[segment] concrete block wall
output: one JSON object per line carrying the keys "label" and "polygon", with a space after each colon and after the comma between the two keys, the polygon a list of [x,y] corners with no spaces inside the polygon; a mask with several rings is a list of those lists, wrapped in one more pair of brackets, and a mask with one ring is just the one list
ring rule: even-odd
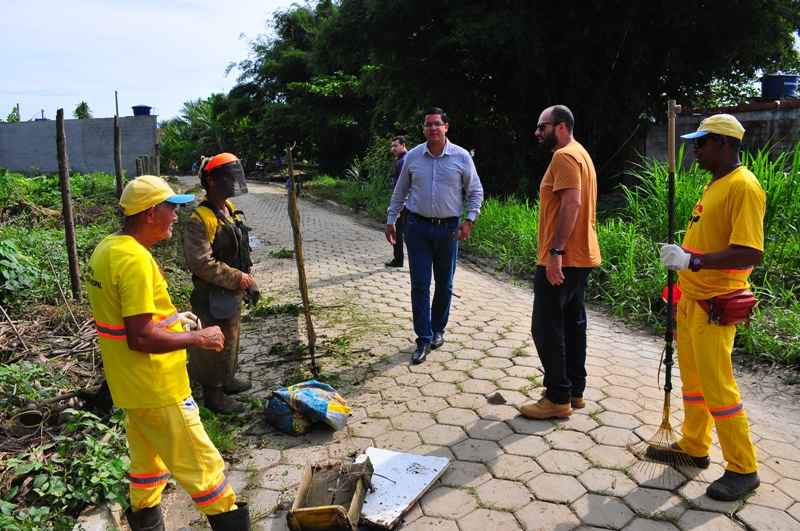
{"label": "concrete block wall", "polygon": [[[11,123],[0,123],[0,167],[24,173],[44,172],[51,173],[58,171],[55,119],[42,121]],[[114,174],[113,117],[80,120],[74,119],[65,120],[65,131],[69,163],[71,171],[83,173],[100,171]],[[120,117],[123,168],[128,176],[135,176],[135,161],[138,156],[155,154],[157,119],[156,115]]]}

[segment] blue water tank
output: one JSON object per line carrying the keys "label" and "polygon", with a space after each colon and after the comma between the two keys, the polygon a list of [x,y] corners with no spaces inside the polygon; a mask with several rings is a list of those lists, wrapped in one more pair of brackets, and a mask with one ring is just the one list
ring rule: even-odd
{"label": "blue water tank", "polygon": [[142,105],[138,105],[136,106],[132,106],[133,114],[135,116],[146,116],[150,115],[151,108],[150,106]]}
{"label": "blue water tank", "polygon": [[799,76],[794,74],[768,74],[761,77],[762,98],[769,98],[778,99],[790,97],[795,97],[797,93]]}

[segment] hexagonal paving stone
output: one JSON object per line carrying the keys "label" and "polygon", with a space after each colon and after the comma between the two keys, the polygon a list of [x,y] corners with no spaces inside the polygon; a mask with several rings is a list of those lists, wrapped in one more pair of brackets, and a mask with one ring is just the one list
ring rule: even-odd
{"label": "hexagonal paving stone", "polygon": [[781,510],[787,510],[795,501],[779,490],[773,485],[764,484],[760,486],[747,500],[747,504],[754,504]]}
{"label": "hexagonal paving stone", "polygon": [[800,462],[796,462],[784,459],[772,457],[770,457],[763,460],[763,462],[774,470],[779,470],[782,476],[797,480],[800,480]]}
{"label": "hexagonal paving stone", "polygon": [[673,524],[668,522],[662,521],[639,518],[635,518],[632,522],[625,527],[623,531],[679,531],[677,527]]}
{"label": "hexagonal paving stone", "polygon": [[622,497],[626,495],[638,487],[638,486],[621,471],[596,468],[592,468],[580,475],[578,479],[590,492]]}
{"label": "hexagonal paving stone", "polygon": [[423,513],[428,516],[432,516],[455,519],[465,516],[474,510],[478,505],[476,499],[464,490],[460,490],[447,487],[439,487],[424,495],[420,502]]}
{"label": "hexagonal paving stone", "polygon": [[418,387],[431,383],[434,379],[428,374],[411,373],[406,375],[398,377],[396,380],[399,385],[407,386]]}
{"label": "hexagonal paving stone", "polygon": [[513,362],[509,359],[493,357],[487,357],[480,360],[479,363],[482,367],[498,369],[503,369],[508,368],[513,366]]}
{"label": "hexagonal paving stone", "polygon": [[637,459],[634,455],[625,449],[617,447],[600,445],[596,445],[582,453],[586,458],[596,466],[614,469],[625,469],[635,463]]}
{"label": "hexagonal paving stone", "polygon": [[[782,478],[774,485],[783,492],[787,494],[791,497],[796,500],[800,500],[800,481],[795,480],[786,478]],[[759,476],[761,476],[762,470],[759,470]],[[762,484],[763,486],[763,479]]]}
{"label": "hexagonal paving stone", "polygon": [[528,379],[529,383],[533,384],[530,379],[533,378],[541,378],[541,371],[534,367],[530,367],[518,365],[514,365],[503,370],[507,375],[522,378]]}
{"label": "hexagonal paving stone", "polygon": [[731,520],[726,516],[721,514],[701,511],[688,510],[683,515],[677,523],[678,527],[683,530],[707,529],[717,531],[742,531],[742,528]]}
{"label": "hexagonal paving stone", "polygon": [[259,488],[256,488],[245,492],[248,504],[250,508],[251,514],[271,514],[278,507],[281,493],[277,491]]}
{"label": "hexagonal paving stone", "polygon": [[502,370],[483,367],[479,367],[469,371],[469,375],[474,379],[477,379],[491,381],[499,380],[501,378],[505,377],[506,375]]}
{"label": "hexagonal paving stone", "polygon": [[597,420],[603,425],[628,429],[634,429],[640,426],[642,422],[634,416],[629,414],[613,412],[611,411],[605,411],[596,415]]}
{"label": "hexagonal paving stone", "polygon": [[600,527],[608,527],[616,529],[620,529],[633,518],[634,514],[624,503],[617,498],[595,494],[587,494],[576,501],[571,505],[574,510],[583,523]]}
{"label": "hexagonal paving stone", "polygon": [[611,397],[600,401],[600,405],[606,410],[621,413],[634,414],[642,410],[642,406],[633,401],[620,398],[615,398]]}
{"label": "hexagonal paving stone", "polygon": [[628,494],[624,499],[628,506],[641,516],[677,521],[688,508],[685,502],[675,495],[667,491],[643,488],[639,488]]}
{"label": "hexagonal paving stone", "polygon": [[447,368],[450,370],[466,372],[478,366],[474,360],[456,359],[451,361],[447,362]]}
{"label": "hexagonal paving stone", "polygon": [[420,364],[409,366],[409,371],[414,373],[421,374],[432,374],[444,370],[444,368],[441,363],[435,362],[428,362]]}
{"label": "hexagonal paving stone", "polygon": [[640,486],[666,490],[675,490],[686,482],[686,477],[677,470],[668,465],[640,460],[628,469],[629,476]]}
{"label": "hexagonal paving stone", "polygon": [[468,375],[464,371],[447,370],[439,372],[433,374],[433,379],[438,382],[453,383],[457,383],[462,382],[468,379]]}
{"label": "hexagonal paving stone", "polygon": [[458,459],[466,461],[484,462],[485,463],[491,461],[503,453],[497,443],[490,441],[468,439],[453,446],[452,450]]}
{"label": "hexagonal paving stone", "polygon": [[298,465],[277,465],[260,474],[257,482],[258,486],[273,490],[284,490],[292,488],[299,484],[302,478],[302,473],[303,467]]}
{"label": "hexagonal paving stone", "polygon": [[441,518],[437,518],[426,516],[424,516],[406,525],[402,526],[403,531],[459,531],[455,521]]}
{"label": "hexagonal paving stone", "polygon": [[510,513],[485,509],[478,509],[464,518],[460,519],[458,523],[461,531],[470,531],[505,530],[511,531],[521,529],[514,516]]}
{"label": "hexagonal paving stone", "polygon": [[553,422],[544,420],[532,420],[521,416],[517,416],[507,422],[514,432],[521,434],[529,434],[542,436],[555,430],[555,425]]}
{"label": "hexagonal paving stone", "polygon": [[387,388],[396,386],[396,381],[391,378],[383,376],[376,376],[371,378],[366,382],[364,384],[364,389],[376,391],[380,391]]}
{"label": "hexagonal paving stone", "polygon": [[408,451],[421,444],[421,440],[416,432],[395,430],[387,432],[375,438],[375,443],[377,447],[387,449],[402,451]]}
{"label": "hexagonal paving stone", "polygon": [[549,450],[536,458],[537,461],[546,472],[557,474],[564,474],[576,476],[591,468],[591,464],[578,453],[574,452],[557,450]]}
{"label": "hexagonal paving stone", "polygon": [[419,431],[435,424],[434,418],[429,413],[412,412],[409,412],[398,415],[390,420],[392,424],[396,429],[403,430]]}
{"label": "hexagonal paving stone", "polygon": [[800,461],[800,452],[795,445],[783,442],[767,439],[766,438],[759,442],[758,446],[760,450],[774,457],[789,459],[795,461]]}
{"label": "hexagonal paving stone", "polygon": [[521,378],[513,376],[506,376],[495,381],[495,382],[500,389],[518,391],[523,390],[528,388],[532,385],[530,381],[525,378]]}
{"label": "hexagonal paving stone", "polygon": [[580,432],[586,434],[592,431],[598,427],[598,423],[593,418],[587,414],[573,412],[573,414],[567,419],[559,419],[555,421],[562,429]]}
{"label": "hexagonal paving stone", "polygon": [[381,394],[385,400],[391,400],[400,402],[404,402],[420,396],[420,392],[417,388],[408,386],[398,386],[400,385],[381,390]]}
{"label": "hexagonal paving stone", "polygon": [[515,514],[524,527],[525,531],[537,531],[570,530],[575,528],[580,525],[580,521],[567,506],[563,505],[539,501],[534,501],[515,513]]}
{"label": "hexagonal paving stone", "polygon": [[483,406],[487,403],[485,398],[483,395],[467,393],[460,393],[446,398],[448,404],[454,407],[474,410]]}
{"label": "hexagonal paving stone", "polygon": [[337,459],[350,458],[359,453],[363,452],[367,448],[374,445],[373,440],[366,438],[352,437],[348,437],[335,443],[328,445],[328,453],[331,459]]}
{"label": "hexagonal paving stone", "polygon": [[487,380],[469,379],[460,383],[459,386],[462,391],[466,393],[473,393],[483,395],[496,391],[497,387],[493,382]]}
{"label": "hexagonal paving stone", "polygon": [[492,420],[479,420],[466,427],[466,431],[471,438],[477,439],[481,439],[498,441],[512,434],[512,431],[504,422]]}
{"label": "hexagonal paving stone", "polygon": [[355,436],[360,437],[373,438],[391,429],[391,425],[389,421],[385,419],[373,419],[371,418],[360,421],[349,426],[350,433]]}
{"label": "hexagonal paving stone", "polygon": [[381,402],[367,407],[367,413],[369,417],[376,418],[391,418],[401,414],[407,411],[406,405],[402,403],[392,402],[385,402]]}
{"label": "hexagonal paving stone", "polygon": [[426,396],[446,397],[457,393],[458,391],[457,387],[452,383],[435,382],[423,386],[420,390],[422,394]]}
{"label": "hexagonal paving stone", "polygon": [[531,457],[535,457],[550,449],[549,445],[542,437],[527,435],[513,434],[501,440],[500,444],[507,453],[517,455]]}
{"label": "hexagonal paving stone", "polygon": [[591,436],[598,444],[611,446],[626,447],[630,444],[639,442],[639,438],[626,429],[618,428],[607,426],[600,426],[589,433],[590,438]]}
{"label": "hexagonal paving stone", "polygon": [[421,397],[409,401],[405,403],[409,410],[419,412],[436,413],[448,407],[448,404],[445,399],[438,397]]}
{"label": "hexagonal paving stone", "polygon": [[707,511],[730,514],[740,507],[741,503],[737,501],[731,502],[726,502],[714,500],[705,495],[708,483],[696,481],[689,481],[678,490],[679,494],[685,498],[691,507]]}
{"label": "hexagonal paving stone", "polygon": [[525,486],[519,482],[497,479],[493,479],[488,482],[483,484],[476,489],[476,493],[483,506],[488,508],[512,511],[519,509],[523,507],[531,501],[531,494]]}
{"label": "hexagonal paving stone", "polygon": [[436,417],[437,423],[455,425],[463,427],[467,426],[479,420],[478,415],[472,410],[457,408],[447,408],[437,413]]}
{"label": "hexagonal paving stone", "polygon": [[478,350],[465,348],[463,349],[459,349],[454,352],[454,356],[458,359],[471,360],[477,360],[481,359],[485,357],[484,353]]}
{"label": "hexagonal paving stone", "polygon": [[525,483],[538,500],[562,503],[570,503],[586,493],[586,488],[572,476],[545,473],[537,476]]}
{"label": "hexagonal paving stone", "polygon": [[282,455],[282,459],[284,463],[303,465],[308,463],[315,464],[323,462],[328,459],[328,452],[326,446],[307,446],[299,447],[283,450]]}
{"label": "hexagonal paving stone", "polygon": [[484,419],[504,421],[513,419],[519,415],[519,411],[515,407],[508,405],[496,405],[488,404],[476,410],[479,416]]}
{"label": "hexagonal paving stone", "polygon": [[467,438],[467,436],[461,427],[449,425],[441,425],[437,424],[426,428],[419,432],[420,437],[425,443],[437,445],[450,446],[459,442]]}
{"label": "hexagonal paving stone", "polygon": [[516,479],[524,477],[527,478],[540,474],[542,470],[538,464],[531,458],[522,456],[504,454],[486,463],[494,476],[500,479]]}
{"label": "hexagonal paving stone", "polygon": [[568,450],[581,452],[590,448],[594,445],[593,441],[587,436],[578,432],[565,430],[561,430],[550,433],[544,437],[550,444],[553,449],[560,450]]}
{"label": "hexagonal paving stone", "polygon": [[444,457],[451,461],[455,461],[455,456],[447,446],[443,446],[427,444],[423,444],[412,449],[411,453],[430,456]]}
{"label": "hexagonal paving stone", "polygon": [[281,458],[281,452],[275,449],[259,448],[260,449],[255,449],[244,459],[240,463],[232,465],[231,469],[238,470],[248,471],[255,470],[263,470],[278,463]]}
{"label": "hexagonal paving stone", "polygon": [[476,487],[492,479],[492,477],[488,469],[485,464],[463,461],[453,461],[447,468],[441,479],[442,484],[454,487]]}

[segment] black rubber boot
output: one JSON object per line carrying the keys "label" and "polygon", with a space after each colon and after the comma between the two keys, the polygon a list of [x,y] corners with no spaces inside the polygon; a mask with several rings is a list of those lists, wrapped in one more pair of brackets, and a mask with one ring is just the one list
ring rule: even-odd
{"label": "black rubber boot", "polygon": [[246,503],[237,502],[238,509],[214,515],[207,516],[210,525],[213,531],[250,531],[249,509]]}
{"label": "black rubber boot", "polygon": [[222,386],[216,387],[207,387],[203,386],[204,406],[215,413],[222,414],[241,413],[244,409],[244,405],[234,399],[230,398],[225,394]]}
{"label": "black rubber boot", "polygon": [[648,446],[645,452],[645,457],[651,460],[661,462],[672,465],[679,464],[692,464],[696,467],[702,469],[707,469],[710,465],[710,458],[707,456],[692,456],[683,451],[677,443],[673,443],[669,449],[652,446]]}
{"label": "black rubber boot", "polygon": [[252,384],[247,381],[241,380],[235,377],[233,377],[230,381],[223,386],[224,393],[228,395],[238,394],[239,393],[248,390],[252,388]]}
{"label": "black rubber boot", "polygon": [[760,481],[756,472],[745,474],[738,473],[726,470],[723,476],[709,485],[706,492],[707,496],[715,500],[722,501],[735,501],[742,498],[756,489],[760,485]]}
{"label": "black rubber boot", "polygon": [[125,516],[132,531],[165,531],[165,529],[160,504],[153,507],[141,509],[134,512],[129,509],[126,511]]}

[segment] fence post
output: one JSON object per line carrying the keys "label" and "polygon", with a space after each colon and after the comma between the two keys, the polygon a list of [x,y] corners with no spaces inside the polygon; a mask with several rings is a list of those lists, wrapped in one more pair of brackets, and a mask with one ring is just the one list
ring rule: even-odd
{"label": "fence post", "polygon": [[113,124],[114,128],[114,161],[115,169],[116,191],[117,198],[121,197],[123,189],[124,181],[122,166],[121,139],[121,132],[119,122],[119,117],[115,115]]}
{"label": "fence post", "polygon": [[57,110],[56,128],[56,138],[60,185],[62,200],[62,213],[64,218],[65,232],[71,287],[74,300],[79,300],[81,291],[74,223],[70,187],[69,165],[67,151],[64,123],[64,111],[63,108]]}

